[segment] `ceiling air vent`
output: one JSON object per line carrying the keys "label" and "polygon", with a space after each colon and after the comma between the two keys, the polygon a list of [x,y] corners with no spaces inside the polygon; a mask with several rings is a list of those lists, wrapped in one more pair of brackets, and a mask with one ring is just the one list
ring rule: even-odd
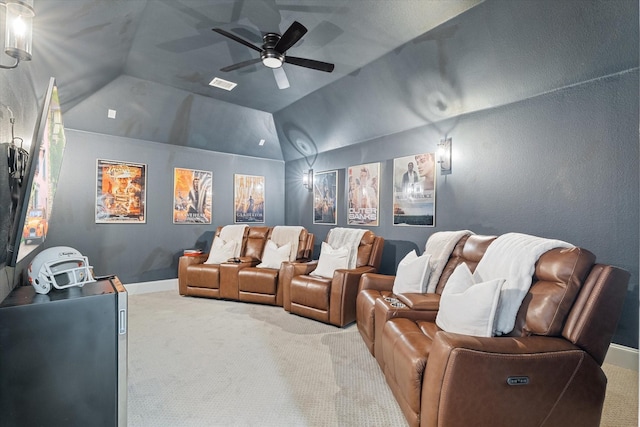
{"label": "ceiling air vent", "polygon": [[208,84],[211,86],[223,89],[229,91],[231,91],[238,84],[216,77]]}

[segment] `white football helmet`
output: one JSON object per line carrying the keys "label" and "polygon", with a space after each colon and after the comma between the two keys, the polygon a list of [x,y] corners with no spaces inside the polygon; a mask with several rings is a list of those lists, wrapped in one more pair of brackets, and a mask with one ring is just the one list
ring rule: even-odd
{"label": "white football helmet", "polygon": [[95,282],[91,270],[87,257],[81,255],[77,250],[70,247],[60,246],[45,249],[36,256],[28,267],[28,277],[29,281],[37,293],[42,294],[47,294],[53,286],[58,289],[63,289],[74,286],[82,287],[86,283]]}

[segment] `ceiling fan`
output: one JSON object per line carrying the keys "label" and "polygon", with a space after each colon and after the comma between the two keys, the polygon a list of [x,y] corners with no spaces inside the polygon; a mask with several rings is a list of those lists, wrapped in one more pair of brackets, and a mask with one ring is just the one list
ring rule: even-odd
{"label": "ceiling fan", "polygon": [[280,68],[285,62],[290,64],[312,69],[327,72],[332,72],[334,68],[334,64],[303,58],[286,55],[286,51],[297,43],[304,35],[307,31],[306,27],[295,20],[286,31],[282,35],[275,33],[266,33],[263,37],[263,43],[261,48],[231,33],[219,28],[213,28],[213,31],[244,45],[256,51],[260,52],[260,57],[234,64],[219,70],[225,72],[231,71],[260,62],[267,67],[273,69],[279,88],[283,89],[289,86],[286,76]]}

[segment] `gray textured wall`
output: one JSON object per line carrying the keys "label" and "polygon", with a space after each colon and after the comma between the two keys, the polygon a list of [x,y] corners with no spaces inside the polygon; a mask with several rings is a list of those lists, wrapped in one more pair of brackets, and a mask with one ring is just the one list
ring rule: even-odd
{"label": "gray textured wall", "polygon": [[[398,261],[411,249],[418,248],[421,252],[429,235],[436,231],[462,229],[469,229],[479,234],[501,234],[514,231],[564,240],[595,252],[599,262],[614,264],[631,272],[629,291],[623,316],[614,342],[638,348],[639,171],[638,116],[638,71],[636,70],[550,93],[509,105],[414,129],[319,155],[314,165],[316,171],[338,169],[340,177],[338,226],[346,226],[345,187],[345,171],[348,166],[381,161],[380,226],[370,228],[387,239],[383,256],[383,272],[393,274]],[[453,140],[452,175],[438,176],[436,200],[436,224],[434,228],[393,226],[391,192],[393,158],[424,152],[434,151],[445,127]],[[286,164],[286,223],[302,224],[316,234],[317,243],[324,239],[330,226],[312,224],[312,197],[301,185],[302,172],[308,168],[306,161],[298,160]]]}
{"label": "gray textured wall", "polygon": [[[238,173],[265,176],[266,193],[265,214],[265,225],[284,224],[284,195],[282,191],[284,178],[284,163],[280,161],[253,158],[174,146],[139,140],[71,130],[66,130],[67,142],[58,191],[55,198],[46,247],[62,245],[74,247],[88,257],[97,275],[117,274],[124,284],[177,277],[177,263],[183,249],[210,244],[211,233],[217,226],[233,224],[233,174]],[[94,217],[96,186],[96,162],[98,158],[147,164],[147,220],[145,224],[95,224]],[[213,171],[213,219],[211,225],[172,224],[173,171],[175,167]]]}

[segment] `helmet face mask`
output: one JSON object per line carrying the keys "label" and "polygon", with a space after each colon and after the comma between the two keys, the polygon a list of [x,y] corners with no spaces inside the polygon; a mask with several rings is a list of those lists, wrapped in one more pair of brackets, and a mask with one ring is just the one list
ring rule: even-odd
{"label": "helmet face mask", "polygon": [[63,289],[75,286],[81,287],[86,283],[95,282],[91,270],[87,257],[83,256],[76,250],[69,247],[59,246],[44,250],[35,257],[29,266],[28,271],[28,277],[29,281],[37,293],[42,294],[47,294],[52,288]]}

